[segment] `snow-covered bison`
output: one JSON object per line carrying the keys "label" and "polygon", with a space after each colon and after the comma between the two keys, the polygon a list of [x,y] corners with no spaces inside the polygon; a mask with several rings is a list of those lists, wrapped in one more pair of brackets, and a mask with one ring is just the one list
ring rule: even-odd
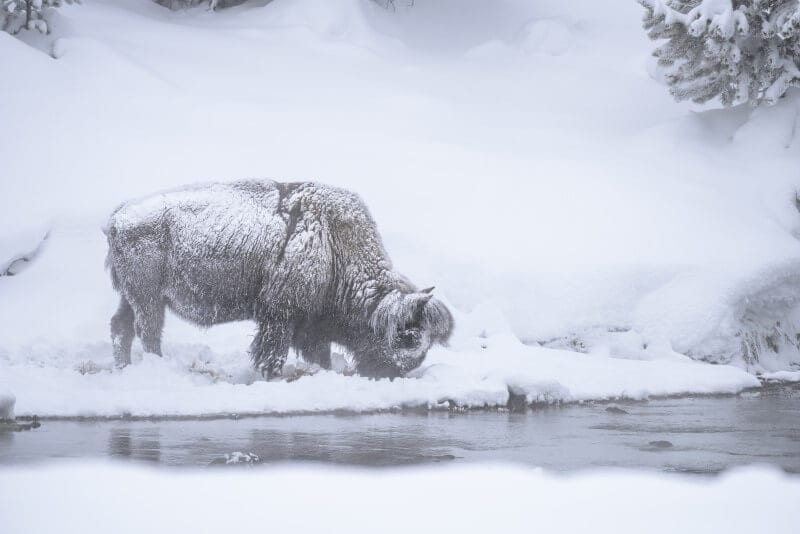
{"label": "snow-covered bison", "polygon": [[315,183],[282,183],[265,180],[249,180],[187,187],[124,203],[114,211],[105,229],[109,246],[107,262],[114,287],[121,295],[119,307],[111,320],[111,334],[115,359],[119,367],[130,363],[130,348],[135,333],[147,352],[159,354],[164,315],[167,306],[182,318],[202,326],[242,320],[255,320],[258,329],[250,349],[254,364],[267,378],[279,375],[291,347],[307,361],[329,368],[332,341],[351,351],[359,374],[372,377],[398,377],[419,366],[433,343],[447,344],[454,323],[446,305],[432,297],[431,289],[418,290],[404,277],[393,270],[374,222],[361,198],[351,192]]}

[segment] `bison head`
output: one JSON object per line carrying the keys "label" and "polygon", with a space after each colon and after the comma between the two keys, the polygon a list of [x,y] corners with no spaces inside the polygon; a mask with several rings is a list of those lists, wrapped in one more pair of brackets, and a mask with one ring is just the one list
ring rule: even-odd
{"label": "bison head", "polygon": [[449,311],[441,301],[433,297],[432,287],[421,291],[406,293],[395,289],[382,299],[372,316],[370,324],[377,340],[371,353],[359,362],[359,373],[376,378],[401,376],[418,367],[423,361],[429,349],[434,343],[447,344],[453,328],[453,320]]}

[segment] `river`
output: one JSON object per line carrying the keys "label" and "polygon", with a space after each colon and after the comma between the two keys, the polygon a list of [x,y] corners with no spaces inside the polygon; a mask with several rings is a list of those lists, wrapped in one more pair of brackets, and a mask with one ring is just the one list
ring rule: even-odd
{"label": "river", "polygon": [[714,474],[734,466],[757,463],[775,465],[790,473],[800,473],[800,385],[770,385],[734,396],[684,397],[625,403],[594,403],[541,407],[518,411],[493,411],[309,415],[285,417],[253,417],[233,419],[45,420],[38,429],[22,432],[0,432],[0,464],[24,464],[59,459],[89,459],[108,458],[173,466],[223,466],[237,456],[247,463],[312,462],[364,466],[395,466],[440,462],[511,462],[563,472],[598,467],[618,467],[698,474]]}

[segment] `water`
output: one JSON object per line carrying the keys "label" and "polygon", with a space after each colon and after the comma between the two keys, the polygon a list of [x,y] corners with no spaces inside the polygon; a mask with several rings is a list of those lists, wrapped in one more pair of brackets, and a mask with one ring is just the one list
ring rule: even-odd
{"label": "water", "polygon": [[18,464],[65,458],[107,458],[181,466],[206,466],[224,463],[227,453],[254,453],[264,463],[296,461],[369,466],[392,466],[439,462],[468,463],[490,461],[513,462],[561,471],[608,466],[703,474],[717,473],[733,466],[756,463],[772,464],[792,473],[800,473],[800,387],[783,385],[735,396],[662,399],[639,403],[591,404],[539,408],[519,413],[504,412],[432,413],[389,413],[369,415],[330,415],[206,420],[74,421],[44,421],[40,428],[26,432],[0,433],[0,464]]}

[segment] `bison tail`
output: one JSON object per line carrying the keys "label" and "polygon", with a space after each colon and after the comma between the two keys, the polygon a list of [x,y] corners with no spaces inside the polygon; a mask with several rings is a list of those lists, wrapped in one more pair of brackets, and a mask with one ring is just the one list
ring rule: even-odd
{"label": "bison tail", "polygon": [[102,227],[103,233],[107,236],[108,242],[108,251],[106,255],[104,264],[106,269],[109,270],[113,288],[116,290],[120,290],[120,285],[118,275],[117,275],[112,256],[113,245],[112,240],[116,231],[110,224]]}
{"label": "bison tail", "polygon": [[111,251],[109,250],[105,260],[105,268],[108,269],[110,274],[112,285],[115,290],[119,290],[120,288],[119,278],[118,277],[111,256]]}

